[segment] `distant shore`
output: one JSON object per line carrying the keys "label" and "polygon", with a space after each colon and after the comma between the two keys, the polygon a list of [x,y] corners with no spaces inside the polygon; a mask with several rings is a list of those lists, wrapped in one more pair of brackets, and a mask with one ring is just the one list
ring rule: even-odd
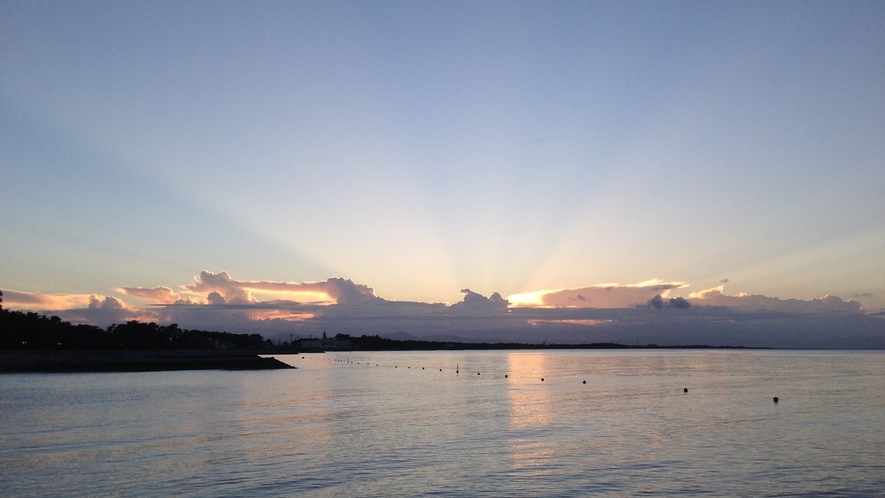
{"label": "distant shore", "polygon": [[0,373],[75,373],[98,372],[137,372],[203,370],[217,369],[224,370],[257,370],[290,369],[296,368],[271,357],[262,357],[255,353],[242,351],[190,350],[83,350],[61,351],[31,350],[0,351]]}

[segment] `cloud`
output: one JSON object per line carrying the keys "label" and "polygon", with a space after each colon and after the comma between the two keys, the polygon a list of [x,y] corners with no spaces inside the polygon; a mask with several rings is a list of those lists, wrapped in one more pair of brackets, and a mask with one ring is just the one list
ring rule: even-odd
{"label": "cloud", "polygon": [[480,313],[504,311],[509,307],[510,303],[497,292],[495,292],[488,298],[465,287],[459,291],[465,295],[461,302],[453,304],[450,308],[453,311],[461,313]]}
{"label": "cloud", "polygon": [[319,282],[307,282],[303,283],[270,281],[242,281],[234,279],[226,272],[215,273],[203,271],[195,279],[195,283],[184,286],[185,289],[200,296],[207,296],[212,292],[218,293],[228,303],[249,303],[258,301],[255,294],[260,293],[269,298],[292,300],[297,297],[300,301],[306,298],[310,301],[331,302],[338,304],[353,304],[381,300],[374,295],[374,289],[363,284],[356,284],[352,280],[336,277]]}
{"label": "cloud", "polygon": [[862,308],[859,302],[852,300],[845,301],[838,297],[827,295],[822,298],[814,298],[810,300],[786,299],[761,295],[752,295],[741,293],[731,296],[724,294],[724,286],[719,286],[690,294],[688,300],[694,304],[705,306],[721,306],[735,309],[775,311],[789,313],[862,313]]}
{"label": "cloud", "polygon": [[96,295],[91,295],[88,309],[119,310],[130,309],[120,299],[109,296],[100,297]]}
{"label": "cloud", "polygon": [[670,290],[686,287],[687,283],[679,282],[662,282],[658,280],[651,280],[642,283],[625,285],[617,284],[604,284],[574,289],[568,289],[552,291],[540,291],[509,296],[508,300],[519,306],[575,307],[580,308],[623,308],[646,304],[657,295],[665,297]]}
{"label": "cloud", "polygon": [[66,293],[44,294],[36,292],[31,292],[3,289],[3,304],[8,308],[37,311],[35,310],[62,310],[80,308],[87,308],[92,304],[92,300],[99,297],[93,294],[70,294]]}
{"label": "cloud", "polygon": [[691,307],[691,303],[684,298],[680,297],[675,297],[677,298],[672,298],[668,301],[668,305],[673,308],[680,309],[687,309]]}
{"label": "cloud", "polygon": [[651,281],[631,285],[609,284],[524,294],[506,299],[496,292],[487,297],[468,288],[462,289],[463,299],[452,305],[384,300],[376,295],[371,287],[338,277],[306,283],[235,280],[227,272],[203,272],[179,293],[168,287],[121,287],[121,294],[155,303],[144,309],[134,308],[118,297],[91,294],[45,294],[5,290],[3,304],[10,308],[24,308],[58,316],[75,323],[91,323],[101,326],[135,320],[179,324],[182,328],[262,334],[266,339],[317,336],[323,332],[470,341],[574,343],[610,342],[671,345],[692,344],[781,347],[885,347],[885,319],[862,314],[859,303],[832,296],[806,301],[745,294],[726,295],[722,286],[690,294],[688,298],[670,296],[671,291],[686,287],[686,283]]}
{"label": "cloud", "polygon": [[14,309],[32,311],[51,316],[56,315],[67,321],[77,324],[92,324],[102,326],[134,320],[151,321],[156,317],[150,310],[143,310],[131,307],[119,298],[95,294],[45,294],[5,289],[3,293],[3,305],[9,309]]}
{"label": "cloud", "polygon": [[222,295],[215,291],[213,291],[207,296],[209,304],[216,305],[221,305],[226,304],[226,300]]}
{"label": "cloud", "polygon": [[194,293],[207,296],[212,293],[222,296],[226,302],[235,303],[246,303],[253,302],[253,298],[249,289],[244,282],[239,282],[231,278],[227,272],[214,273],[207,271],[201,271],[200,276],[194,277],[195,283],[183,287]]}
{"label": "cloud", "polygon": [[671,298],[665,301],[660,295],[657,295],[647,302],[645,307],[660,309],[666,307],[678,309],[687,309],[691,307],[691,304],[685,299],[681,297]]}
{"label": "cloud", "polygon": [[168,304],[174,303],[181,300],[181,296],[169,287],[162,286],[148,288],[138,287],[122,287],[115,289],[120,293],[140,299],[151,301],[155,303]]}

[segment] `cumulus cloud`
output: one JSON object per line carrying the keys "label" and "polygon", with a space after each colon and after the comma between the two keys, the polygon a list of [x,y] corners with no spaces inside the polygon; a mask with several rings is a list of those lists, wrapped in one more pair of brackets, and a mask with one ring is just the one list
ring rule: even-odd
{"label": "cumulus cloud", "polygon": [[671,298],[665,301],[660,294],[658,294],[647,302],[645,306],[650,308],[661,309],[665,307],[679,309],[687,309],[691,307],[691,304],[685,299],[681,297]]}
{"label": "cumulus cloud", "polygon": [[133,297],[150,301],[161,304],[170,304],[182,300],[181,296],[169,287],[162,286],[148,288],[140,287],[121,287],[115,290],[121,293]]}
{"label": "cumulus cloud", "polygon": [[655,279],[637,284],[604,284],[574,289],[568,289],[552,291],[540,291],[532,293],[514,295],[507,298],[519,306],[572,307],[579,308],[623,308],[646,304],[657,295],[665,297],[670,290],[686,287],[684,282],[662,282]]}
{"label": "cumulus cloud", "polygon": [[464,294],[464,298],[461,302],[453,304],[450,308],[454,311],[459,312],[485,312],[506,310],[510,303],[497,292],[494,292],[490,297],[486,297],[467,288],[463,288],[460,292]]}
{"label": "cumulus cloud", "polygon": [[91,295],[88,309],[100,309],[107,310],[111,309],[118,310],[129,309],[120,299],[109,296],[100,297],[96,295]]}
{"label": "cumulus cloud", "polygon": [[774,311],[789,313],[858,313],[862,312],[860,302],[852,300],[845,301],[838,297],[827,295],[822,298],[814,298],[810,300],[786,299],[761,295],[752,295],[741,293],[731,296],[724,294],[724,286],[719,286],[690,294],[688,300],[696,305],[719,306],[737,309]]}
{"label": "cumulus cloud", "polygon": [[246,303],[253,302],[250,289],[245,282],[240,282],[232,279],[227,272],[214,273],[207,271],[201,271],[200,276],[194,277],[195,283],[185,286],[186,289],[194,293],[207,296],[213,292],[223,297],[226,302],[235,303]]}
{"label": "cumulus cloud", "polygon": [[215,291],[209,293],[207,297],[209,304],[214,305],[221,305],[226,304],[226,300],[222,295]]}
{"label": "cumulus cloud", "polygon": [[356,284],[352,280],[336,277],[319,282],[243,281],[234,279],[226,272],[215,273],[203,271],[195,279],[195,283],[183,287],[189,291],[208,298],[209,293],[214,292],[223,297],[226,303],[237,304],[257,302],[256,293],[263,293],[274,298],[306,297],[310,300],[333,301],[337,304],[353,304],[381,300],[374,295],[374,289],[363,284]]}

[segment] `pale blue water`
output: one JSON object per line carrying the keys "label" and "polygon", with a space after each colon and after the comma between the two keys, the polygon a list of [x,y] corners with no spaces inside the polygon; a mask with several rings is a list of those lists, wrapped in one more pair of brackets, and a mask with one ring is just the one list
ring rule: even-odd
{"label": "pale blue water", "polygon": [[338,353],[283,357],[299,370],[250,372],[215,371],[106,374],[0,375],[0,496],[465,496],[710,495],[714,496],[881,495],[885,489],[885,352],[705,351],[642,351]]}

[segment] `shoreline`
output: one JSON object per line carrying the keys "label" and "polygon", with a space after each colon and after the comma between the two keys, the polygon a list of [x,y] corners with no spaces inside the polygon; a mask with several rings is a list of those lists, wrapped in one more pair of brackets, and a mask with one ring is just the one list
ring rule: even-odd
{"label": "shoreline", "polygon": [[81,350],[59,351],[31,350],[0,350],[0,373],[79,373],[124,372],[183,371],[192,370],[259,370],[294,369],[294,367],[272,357],[261,357],[257,352],[239,351],[194,350]]}

